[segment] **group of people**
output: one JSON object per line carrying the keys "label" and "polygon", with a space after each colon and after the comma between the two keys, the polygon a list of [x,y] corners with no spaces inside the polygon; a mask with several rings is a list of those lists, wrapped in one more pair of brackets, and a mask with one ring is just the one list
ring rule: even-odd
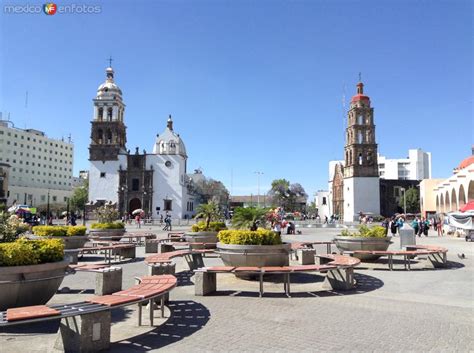
{"label": "group of people", "polygon": [[[434,217],[429,220],[424,217],[416,217],[410,224],[414,231],[414,235],[420,237],[423,235],[428,236],[428,232],[430,227],[438,232],[438,236],[442,236],[442,222],[439,218]],[[402,228],[405,222],[405,218],[402,216],[393,216],[390,218],[386,218],[382,223],[386,230],[386,234],[390,230],[392,236],[396,236],[400,228]]]}

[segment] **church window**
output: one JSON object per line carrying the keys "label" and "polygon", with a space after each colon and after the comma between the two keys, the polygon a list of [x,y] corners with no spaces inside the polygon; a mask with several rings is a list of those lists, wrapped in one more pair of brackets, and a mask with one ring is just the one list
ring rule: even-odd
{"label": "church window", "polygon": [[107,144],[111,144],[112,142],[112,134],[111,130],[107,130]]}
{"label": "church window", "polygon": [[166,161],[165,164],[166,167],[170,168],[172,164],[171,161]]}
{"label": "church window", "polygon": [[98,119],[101,120],[103,119],[103,109],[102,107],[98,109]]}
{"label": "church window", "polygon": [[363,115],[362,114],[358,116],[358,125],[362,125],[363,123]]}
{"label": "church window", "polygon": [[107,111],[107,119],[108,121],[112,121],[112,108],[108,108]]}
{"label": "church window", "polygon": [[358,161],[359,165],[362,165],[363,163],[362,153],[359,153],[358,157]]}
{"label": "church window", "polygon": [[359,131],[358,134],[358,142],[359,144],[363,143],[363,137],[362,132]]}
{"label": "church window", "polygon": [[137,178],[133,178],[132,181],[132,191],[139,191],[139,179]]}
{"label": "church window", "polygon": [[165,198],[164,203],[164,211],[172,211],[172,200],[166,200]]}
{"label": "church window", "polygon": [[105,172],[101,172],[100,174],[100,178],[105,178],[106,177],[106,173]]}
{"label": "church window", "polygon": [[101,144],[102,144],[103,138],[103,132],[100,128],[98,131],[98,143]]}

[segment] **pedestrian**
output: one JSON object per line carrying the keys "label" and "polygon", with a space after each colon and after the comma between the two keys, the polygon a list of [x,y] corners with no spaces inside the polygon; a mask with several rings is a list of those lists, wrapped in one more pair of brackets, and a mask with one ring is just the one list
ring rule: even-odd
{"label": "pedestrian", "polygon": [[385,218],[383,222],[382,221],[382,225],[385,229],[385,234],[387,237],[390,221],[390,219],[389,218]]}
{"label": "pedestrian", "polygon": [[423,234],[427,237],[428,235],[430,225],[428,220],[423,217],[422,220],[422,227],[423,231],[422,229]]}
{"label": "pedestrian", "polygon": [[442,223],[441,219],[438,219],[437,226],[437,232],[439,237],[443,235],[442,232]]}
{"label": "pedestrian", "polygon": [[164,224],[163,223],[163,214],[161,214],[160,217],[160,225]]}
{"label": "pedestrian", "polygon": [[141,228],[141,220],[140,213],[139,213],[135,216],[136,228]]}
{"label": "pedestrian", "polygon": [[273,226],[273,231],[276,233],[280,236],[281,236],[281,223],[278,221],[276,221]]}
{"label": "pedestrian", "polygon": [[391,233],[392,236],[395,237],[397,232],[398,227],[397,222],[394,216],[393,218],[392,216],[389,226]]}
{"label": "pedestrian", "polygon": [[419,222],[418,217],[415,217],[415,218],[412,223],[411,225],[414,231],[414,235],[416,236],[418,234],[419,230]]}

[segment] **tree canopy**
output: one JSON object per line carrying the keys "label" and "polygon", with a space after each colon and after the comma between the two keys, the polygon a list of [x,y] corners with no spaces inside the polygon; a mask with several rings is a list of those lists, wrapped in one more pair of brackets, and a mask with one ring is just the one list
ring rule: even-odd
{"label": "tree canopy", "polygon": [[283,179],[277,179],[272,182],[271,187],[269,194],[272,200],[272,207],[281,206],[286,210],[291,212],[298,210],[297,207],[302,198],[306,200],[308,196],[301,184],[297,183],[290,184],[289,180]]}
{"label": "tree canopy", "polygon": [[[411,213],[416,213],[420,212],[419,192],[418,188],[412,187],[408,189],[407,189],[405,194],[406,200],[406,211],[404,212]],[[403,210],[404,204],[404,197],[402,196],[399,200],[399,205]]]}

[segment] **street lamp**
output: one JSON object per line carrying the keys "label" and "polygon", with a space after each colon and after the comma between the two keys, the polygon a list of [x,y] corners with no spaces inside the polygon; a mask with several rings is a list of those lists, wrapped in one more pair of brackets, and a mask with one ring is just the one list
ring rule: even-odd
{"label": "street lamp", "polygon": [[404,213],[406,217],[406,189],[402,187],[400,190],[403,191],[404,208]]}
{"label": "street lamp", "polygon": [[259,208],[260,206],[260,176],[264,174],[264,173],[260,171],[256,171],[253,173],[257,174],[257,181],[258,187],[257,202]]}

